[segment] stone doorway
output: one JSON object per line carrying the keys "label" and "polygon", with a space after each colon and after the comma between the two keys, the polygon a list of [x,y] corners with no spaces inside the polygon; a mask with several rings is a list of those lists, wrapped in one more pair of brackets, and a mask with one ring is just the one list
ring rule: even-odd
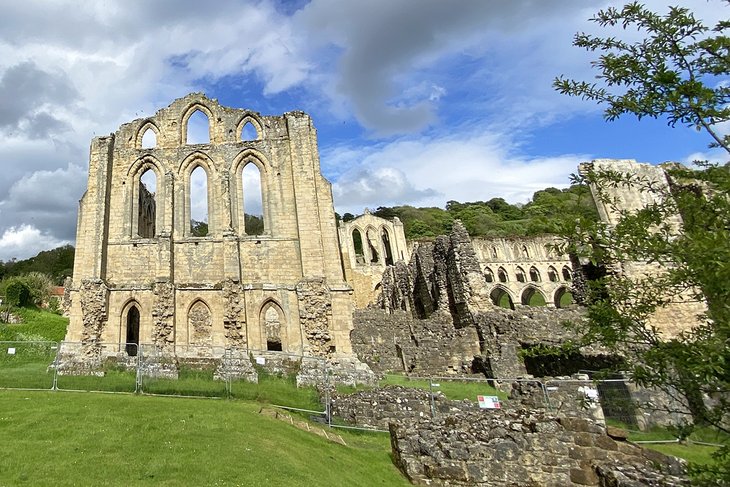
{"label": "stone doorway", "polygon": [[131,306],[127,315],[126,338],[126,353],[130,356],[136,356],[138,351],[139,339],[140,314],[137,306]]}

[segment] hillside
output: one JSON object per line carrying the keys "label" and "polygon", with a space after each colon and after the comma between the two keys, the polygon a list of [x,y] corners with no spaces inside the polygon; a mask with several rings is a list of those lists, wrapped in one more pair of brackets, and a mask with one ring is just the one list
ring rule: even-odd
{"label": "hillside", "polygon": [[[587,187],[579,185],[574,185],[566,189],[549,188],[535,192],[532,200],[524,205],[507,203],[503,198],[494,198],[487,201],[465,202],[449,201],[444,209],[436,207],[419,208],[411,206],[379,207],[372,214],[389,219],[397,216],[403,223],[407,239],[432,238],[439,235],[448,234],[455,219],[461,220],[472,237],[513,237],[560,233],[566,228],[573,227],[579,218],[595,221],[599,218],[593,200]],[[354,219],[354,215],[347,213],[342,216],[343,221]]]}

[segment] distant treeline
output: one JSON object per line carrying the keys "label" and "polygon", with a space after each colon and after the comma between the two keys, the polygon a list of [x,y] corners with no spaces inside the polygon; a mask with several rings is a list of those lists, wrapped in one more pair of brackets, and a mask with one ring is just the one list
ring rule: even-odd
{"label": "distant treeline", "polygon": [[[597,220],[598,215],[588,187],[580,185],[574,185],[566,189],[549,188],[535,192],[532,200],[524,205],[507,203],[503,198],[493,198],[488,201],[461,203],[454,201],[447,202],[445,209],[435,207],[419,208],[411,206],[381,207],[371,213],[386,219],[397,217],[403,222],[407,239],[429,238],[449,233],[454,220],[461,220],[471,236],[492,237],[503,237],[526,236],[561,233],[575,224],[577,219]],[[356,217],[348,212],[341,216],[343,221],[351,220]]]}
{"label": "distant treeline", "polygon": [[75,249],[70,245],[66,245],[55,249],[41,252],[37,255],[28,259],[22,260],[13,260],[6,262],[0,261],[0,280],[7,277],[24,275],[33,272],[38,272],[49,275],[56,285],[62,285],[63,281],[66,276],[71,276],[73,272],[74,255]]}

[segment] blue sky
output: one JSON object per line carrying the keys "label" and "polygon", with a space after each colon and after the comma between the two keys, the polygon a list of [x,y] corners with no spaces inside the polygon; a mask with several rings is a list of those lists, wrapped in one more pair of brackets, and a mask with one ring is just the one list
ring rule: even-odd
{"label": "blue sky", "polygon": [[[707,149],[708,137],[686,128],[668,128],[663,121],[624,119],[606,124],[595,104],[559,95],[551,87],[552,78],[561,74],[580,79],[592,79],[591,55],[570,45],[575,31],[603,32],[588,20],[598,9],[624,2],[600,0],[460,0],[281,1],[109,0],[92,2],[27,0],[0,5],[0,181],[0,260],[23,258],[74,240],[77,204],[86,186],[89,142],[93,136],[113,132],[122,123],[150,114],[191,91],[201,91],[225,105],[274,114],[303,109],[313,117],[318,133],[323,174],[332,182],[337,212],[357,212],[383,205],[443,206],[447,200],[472,201],[501,196],[511,202],[526,202],[534,191],[550,186],[565,187],[578,163],[595,158],[631,158],[652,163],[720,157]],[[727,17],[728,8],[722,0],[695,1],[673,1],[690,7],[710,24]],[[646,1],[652,9],[665,13],[668,2]]]}

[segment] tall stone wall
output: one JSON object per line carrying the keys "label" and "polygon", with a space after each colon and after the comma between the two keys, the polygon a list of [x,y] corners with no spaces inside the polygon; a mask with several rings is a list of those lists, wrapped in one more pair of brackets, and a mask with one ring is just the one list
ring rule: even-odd
{"label": "tall stone wall", "polygon": [[[607,175],[610,182],[618,177],[631,183],[617,184],[599,184],[594,180],[590,186],[601,219],[610,229],[619,223],[623,212],[635,212],[653,203],[660,203],[664,198],[671,197],[671,180],[662,167],[638,163],[634,160],[597,159],[580,165],[579,171],[583,176],[598,175]],[[647,324],[654,327],[669,339],[702,323],[699,316],[706,311],[705,301],[697,301],[690,290],[671,297],[671,302],[657,309]],[[660,276],[666,271],[663,267],[655,263],[633,261],[609,262],[609,272],[620,274],[631,279],[642,280]],[[682,219],[680,214],[669,217],[666,222],[677,233],[682,232]]]}
{"label": "tall stone wall", "polygon": [[[176,100],[150,117],[123,124],[113,135],[94,138],[91,144],[88,187],[79,207],[77,246],[73,280],[69,287],[70,321],[67,342],[122,342],[128,339],[171,353],[202,347],[248,347],[252,349],[281,348],[284,352],[351,357],[349,334],[352,327],[352,289],[344,277],[330,184],[321,174],[315,129],[309,116],[299,111],[276,116],[263,116],[253,111],[225,107],[202,94],[194,93]],[[264,232],[247,229],[244,192],[249,191],[242,176],[244,168],[255,167],[260,176]],[[192,172],[201,168],[207,183],[208,234],[202,236],[192,231]],[[208,121],[208,143],[188,143],[189,120],[194,113],[202,113]],[[154,147],[143,147],[142,140],[151,131],[155,137]],[[244,140],[244,127],[251,125],[256,133],[254,140]],[[266,329],[267,315],[276,317],[278,327]],[[156,180],[149,188],[142,181]]]}

